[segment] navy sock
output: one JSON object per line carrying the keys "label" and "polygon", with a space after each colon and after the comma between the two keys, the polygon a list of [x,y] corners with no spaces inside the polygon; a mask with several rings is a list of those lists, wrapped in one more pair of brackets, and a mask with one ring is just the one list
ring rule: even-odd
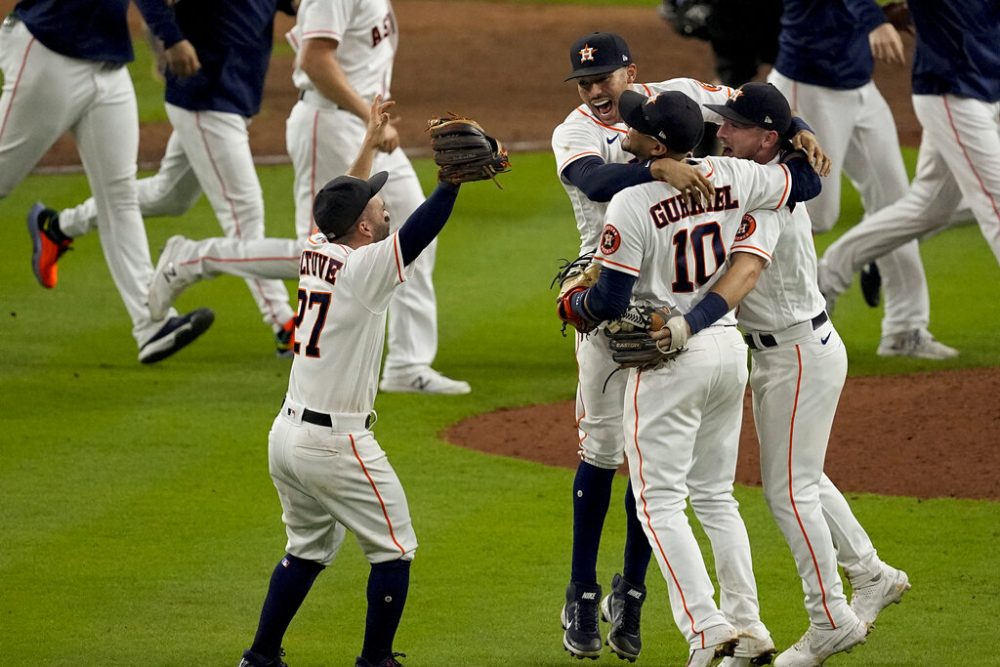
{"label": "navy sock", "polygon": [[276,567],[272,574],[268,591],[262,610],[257,630],[251,650],[268,659],[278,656],[285,631],[304,600],[317,576],[325,566],[287,554]]}
{"label": "navy sock", "polygon": [[645,579],[652,552],[650,544],[637,515],[637,499],[634,495],[632,485],[630,481],[625,493],[626,537],[624,555],[623,578],[630,584],[637,586],[644,586]]}
{"label": "navy sock", "polygon": [[596,568],[599,547],[604,522],[609,506],[613,480],[616,470],[599,468],[582,461],[578,467],[573,487],[573,539],[571,581],[592,585],[597,583]]}
{"label": "navy sock", "polygon": [[367,587],[367,600],[368,604],[362,657],[374,665],[392,655],[392,645],[403,611],[407,596],[411,560],[400,560],[372,564]]}

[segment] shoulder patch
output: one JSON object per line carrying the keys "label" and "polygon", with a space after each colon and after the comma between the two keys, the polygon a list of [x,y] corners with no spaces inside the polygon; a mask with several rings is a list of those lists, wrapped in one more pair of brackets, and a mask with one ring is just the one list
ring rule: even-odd
{"label": "shoulder patch", "polygon": [[718,92],[724,89],[720,86],[706,83],[698,81],[699,85],[704,89],[711,92]]}
{"label": "shoulder patch", "polygon": [[743,216],[743,217],[735,237],[735,241],[744,241],[754,234],[756,230],[756,222],[752,215],[748,213]]}
{"label": "shoulder patch", "polygon": [[621,241],[621,237],[617,229],[612,224],[606,224],[602,233],[600,241],[600,249],[602,253],[608,255],[613,253],[619,248]]}

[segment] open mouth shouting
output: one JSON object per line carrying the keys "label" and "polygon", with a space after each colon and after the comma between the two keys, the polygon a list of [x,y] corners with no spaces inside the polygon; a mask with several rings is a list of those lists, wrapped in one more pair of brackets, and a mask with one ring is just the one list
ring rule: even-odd
{"label": "open mouth shouting", "polygon": [[589,105],[591,109],[600,120],[606,123],[612,124],[619,121],[617,107],[613,100],[606,96],[600,96],[590,100]]}

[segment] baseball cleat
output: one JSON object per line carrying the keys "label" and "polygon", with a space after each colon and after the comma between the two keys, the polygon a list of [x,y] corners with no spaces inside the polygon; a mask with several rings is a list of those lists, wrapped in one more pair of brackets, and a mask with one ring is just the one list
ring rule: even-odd
{"label": "baseball cleat", "polygon": [[295,317],[289,319],[275,335],[276,351],[277,358],[294,358],[294,345]]}
{"label": "baseball cleat", "polygon": [[603,599],[600,607],[602,620],[611,624],[605,643],[619,658],[633,662],[638,658],[642,646],[640,630],[641,608],[646,596],[646,587],[629,584],[620,574],[615,574],[612,581],[612,593]]}
{"label": "baseball cleat", "polygon": [[882,281],[880,273],[877,264],[873,262],[862,268],[859,280],[860,288],[864,299],[867,305],[872,308],[876,308],[880,303],[881,297],[880,292]]}
{"label": "baseball cleat", "polygon": [[745,629],[739,633],[738,641],[732,657],[728,657],[723,660],[720,667],[757,667],[770,664],[773,659],[776,649],[774,642],[766,628],[762,623],[752,630]]}
{"label": "baseball cleat", "polygon": [[899,603],[906,591],[911,588],[907,574],[882,562],[881,570],[877,576],[854,587],[852,598],[850,604],[851,608],[866,627],[870,628],[881,611],[890,604]]}
{"label": "baseball cleat", "polygon": [[140,347],[138,358],[141,363],[150,364],[160,361],[174,354],[185,347],[196,339],[210,327],[214,321],[214,314],[212,310],[206,308],[202,308],[182,316],[170,318],[153,337]]}
{"label": "baseball cleat", "polygon": [[836,629],[824,629],[811,625],[804,635],[794,645],[777,656],[774,662],[774,667],[815,667],[822,664],[832,655],[843,652],[849,652],[856,646],[865,642],[868,630],[861,620],[855,616]]}
{"label": "baseball cleat", "polygon": [[454,380],[443,375],[430,367],[425,367],[416,371],[398,374],[388,374],[384,376],[379,386],[380,390],[384,392],[417,393],[455,395],[462,395],[470,393],[471,389],[467,382]]}
{"label": "baseball cleat", "polygon": [[925,329],[915,329],[913,330],[889,335],[882,338],[877,351],[878,355],[883,357],[902,356],[934,360],[947,360],[959,356],[958,350],[938,342],[930,332]]}
{"label": "baseball cleat", "polygon": [[288,665],[280,659],[284,656],[284,649],[279,649],[279,655],[272,658],[267,658],[247,648],[243,655],[240,662],[237,667],[288,667]]}
{"label": "baseball cleat", "polygon": [[402,663],[398,662],[395,658],[400,657],[406,657],[406,655],[402,653],[395,653],[395,652],[375,664],[360,656],[356,658],[355,667],[403,667]]}
{"label": "baseball cleat", "polygon": [[738,642],[738,633],[731,625],[723,624],[709,629],[703,632],[703,648],[692,648],[685,667],[709,667],[713,665],[717,665],[719,660],[725,657],[733,655]]}
{"label": "baseball cleat", "polygon": [[162,250],[149,285],[148,296],[148,302],[151,318],[155,321],[165,318],[177,297],[191,284],[196,281],[189,270],[185,270],[182,264],[177,258],[182,245],[188,240],[184,237],[176,234],[168,239]]}
{"label": "baseball cleat", "polygon": [[46,208],[40,201],[30,208],[27,218],[27,224],[33,247],[32,256],[32,268],[37,281],[44,287],[50,289],[56,286],[58,279],[58,260],[67,250],[71,249],[72,239],[64,236],[60,241],[53,240],[48,226],[58,221],[58,213],[52,209]]}
{"label": "baseball cleat", "polygon": [[566,591],[566,601],[561,612],[561,624],[564,629],[563,642],[564,649],[578,659],[598,659],[603,651],[598,619],[601,596],[601,587],[597,584],[584,584],[570,581]]}

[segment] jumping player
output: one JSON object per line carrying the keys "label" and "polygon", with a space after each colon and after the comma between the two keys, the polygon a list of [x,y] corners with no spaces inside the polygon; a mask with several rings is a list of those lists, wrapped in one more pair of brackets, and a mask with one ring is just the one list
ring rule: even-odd
{"label": "jumping player", "polygon": [[[273,41],[273,17],[278,10],[293,14],[291,0],[241,0],[237,2],[180,2],[173,7],[182,34],[188,36],[198,55],[200,67],[192,76],[182,77],[167,73],[165,94],[167,114],[173,128],[158,173],[138,182],[139,207],[144,217],[185,214],[204,192],[226,237],[238,240],[263,239],[266,225],[263,195],[251,152],[247,127],[251,117],[259,112]],[[250,277],[245,280],[263,319],[274,335],[279,356],[288,356],[293,314],[283,282]],[[32,210],[48,237],[76,238],[96,228],[97,206],[93,197],[78,206],[59,213],[39,206]],[[50,267],[54,278],[56,267]]]}
{"label": "jumping player", "polygon": [[[0,66],[5,76],[0,100],[0,197],[6,196],[31,170],[53,143],[67,130],[74,135],[97,205],[97,225],[109,270],[132,321],[132,334],[139,347],[139,362],[154,363],[174,354],[208,329],[215,315],[208,309],[200,309],[179,317],[172,309],[152,318],[147,305],[147,285],[152,274],[148,243],[136,199],[136,164],[139,136],[136,97],[125,65],[134,58],[126,20],[127,0],[21,0],[0,26]],[[180,74],[188,74],[198,65],[191,46],[181,35],[163,0],[138,0],[138,5],[151,29],[164,42],[169,67]],[[55,261],[68,248],[68,238],[50,238],[40,226],[36,207],[27,218],[33,245],[32,265],[37,279],[50,287],[56,283]]]}
{"label": "jumping player", "polygon": [[[858,190],[867,216],[899,200],[906,192],[907,179],[892,113],[871,78],[875,59],[890,63],[903,63],[902,43],[898,34],[874,0],[785,0],[777,60],[768,78],[788,99],[793,111],[809,122],[823,142],[833,161],[833,174],[820,196],[806,205],[816,233],[829,231],[836,224],[840,211],[840,175],[842,169]],[[935,340],[927,329],[930,316],[929,296],[918,244],[914,241],[879,259],[877,267],[886,298],[878,355],[886,356],[900,355],[942,360],[957,356],[957,351]],[[878,288],[872,283],[865,298],[877,306]]]}
{"label": "jumping player", "polygon": [[987,0],[971,0],[960,8],[952,4],[912,0],[908,4],[918,33],[912,73],[913,105],[923,130],[916,175],[903,198],[861,222],[828,248],[819,264],[819,281],[824,293],[834,298],[846,289],[855,271],[884,253],[945,226],[963,197],[972,209],[984,237],[1000,263],[1000,81],[1000,8]]}
{"label": "jumping player", "polygon": [[281,503],[288,541],[287,552],[273,571],[253,645],[243,654],[240,667],[283,667],[281,643],[284,633],[318,574],[333,561],[347,530],[353,532],[371,565],[367,589],[368,606],[364,644],[355,667],[399,667],[392,643],[406,602],[410,567],[417,545],[403,488],[371,429],[388,306],[393,293],[413,275],[415,259],[435,238],[450,215],[460,187],[443,182],[397,231],[390,233],[390,215],[378,193],[392,177],[384,171],[367,178],[389,125],[388,104],[375,96],[360,153],[346,175],[331,180],[318,192],[313,212],[320,232],[312,236],[301,256],[294,354],[287,393],[269,435],[269,469]]}
{"label": "jumping player", "polygon": [[[623,573],[613,578],[611,594],[602,601],[596,571],[599,545],[616,469],[623,462],[625,445],[621,431],[626,377],[619,373],[601,336],[576,336],[576,354],[579,370],[576,410],[581,457],[573,487],[574,520],[571,575],[561,616],[564,648],[577,657],[597,658],[603,650],[598,619],[600,602],[604,618],[612,623],[606,643],[621,658],[634,660],[641,651],[640,615],[645,593],[645,575],[649,560],[649,546],[637,521],[631,487],[625,493],[627,527]],[[617,99],[627,89],[649,96],[676,89],[703,103],[726,103],[731,89],[688,79],[675,79],[658,83],[636,84],[637,66],[623,37],[612,33],[593,33],[580,37],[570,48],[571,75],[582,101],[553,132],[552,142],[559,178],[572,204],[580,239],[580,254],[594,251],[598,245],[608,202],[614,194],[628,186],[660,179],[692,195],[714,196],[711,184],[698,170],[674,160],[661,159],[648,162],[631,162],[621,143],[628,131],[621,118]],[[826,158],[803,123],[796,139],[805,143],[822,170]],[[722,119],[710,110],[705,112],[705,121],[718,123]]]}
{"label": "jumping player", "polygon": [[[744,345],[730,313],[713,326],[697,326],[706,313],[689,313],[695,324],[685,352],[662,368],[650,371],[630,370],[625,393],[624,442],[639,517],[668,586],[675,622],[690,644],[689,667],[709,665],[720,654],[733,655],[740,633],[769,635],[761,622],[747,534],[732,494],[743,396],[747,376]],[[774,208],[815,196],[819,189],[819,178],[800,153],[783,166],[764,167],[741,160],[713,159],[697,163],[715,187],[715,196],[703,203],[693,203],[669,184],[653,182],[630,187],[611,198],[596,258],[604,267],[594,288],[568,292],[560,301],[560,317],[583,331],[592,331],[599,322],[619,318],[633,298],[655,305],[688,310],[710,287],[729,250],[744,212],[761,207]],[[683,159],[702,135],[703,113],[696,102],[679,91],[664,92],[650,99],[627,90],[617,102],[629,130],[623,147],[643,159]],[[727,559],[717,567],[725,613],[715,605],[713,588],[697,543],[683,512],[687,497],[712,542],[713,553]]]}

